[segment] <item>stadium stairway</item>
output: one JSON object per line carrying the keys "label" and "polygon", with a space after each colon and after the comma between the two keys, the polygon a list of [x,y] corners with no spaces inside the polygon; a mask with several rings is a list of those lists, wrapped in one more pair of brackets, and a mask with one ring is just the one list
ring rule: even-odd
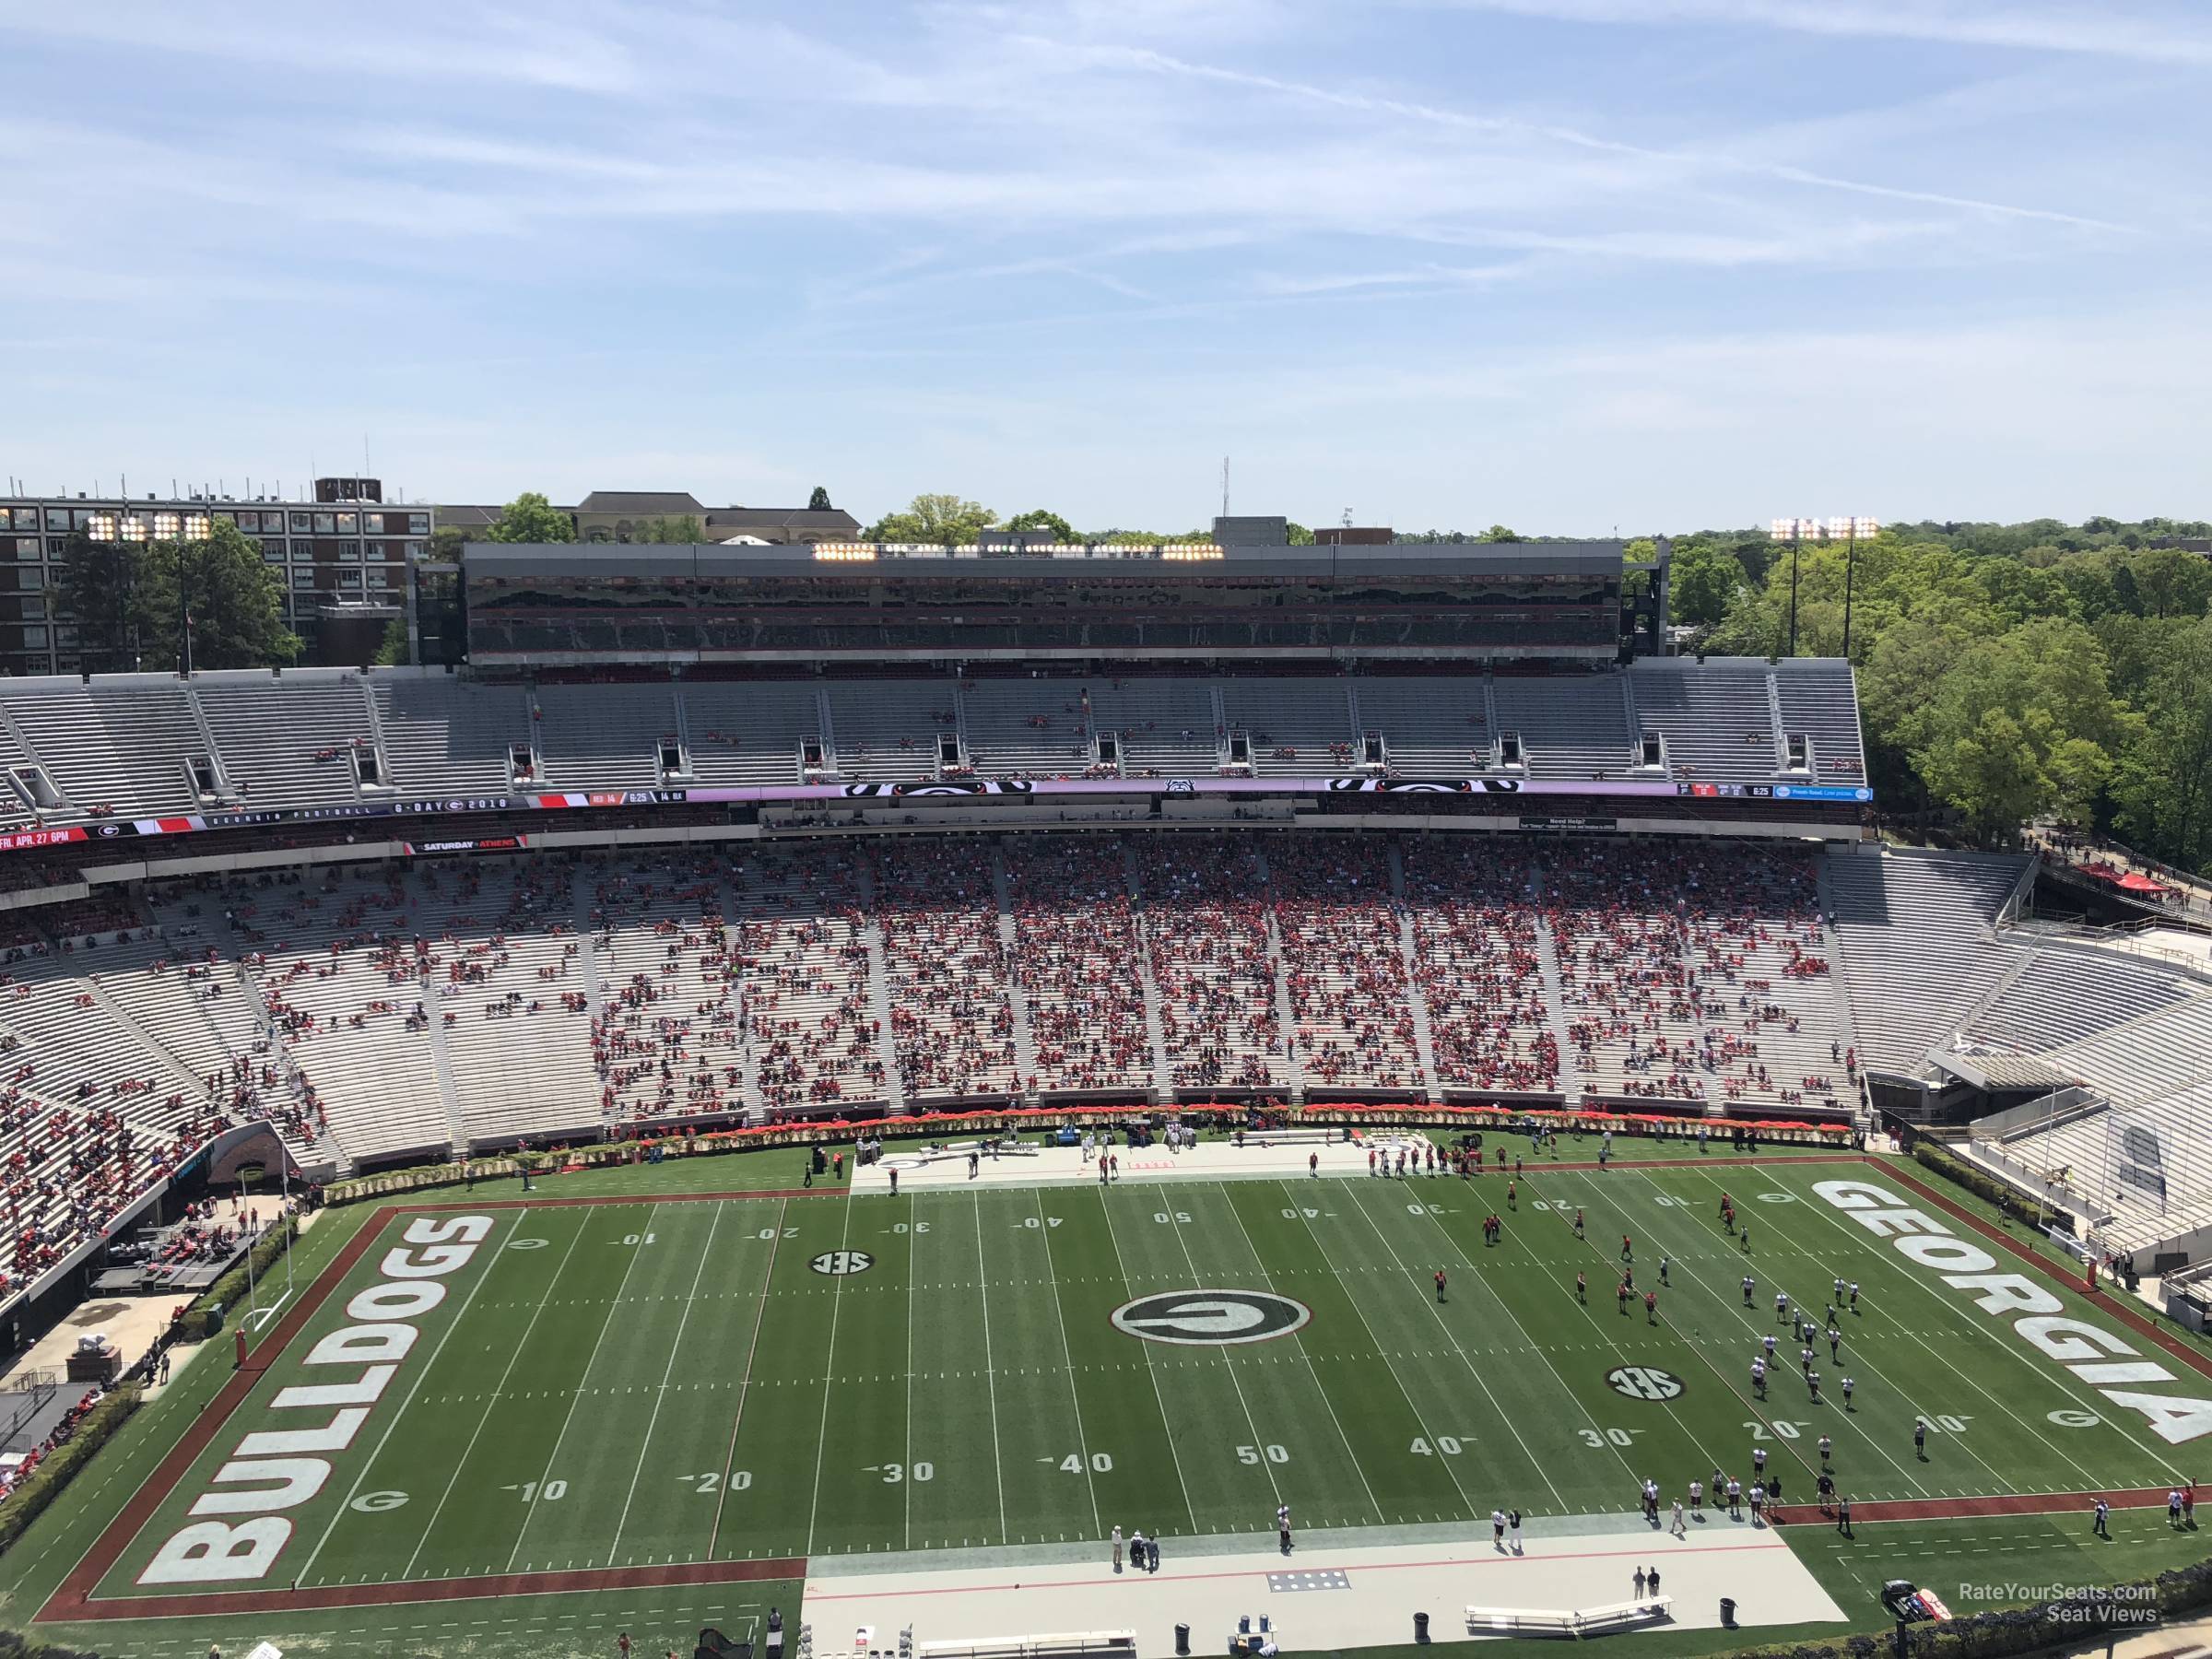
{"label": "stadium stairway", "polygon": [[991,864],[993,889],[996,910],[996,934],[1000,947],[1003,977],[1012,1018],[1018,1087],[1025,1099],[1034,1103],[1034,1093],[1029,1085],[1039,1070],[1038,1053],[1027,994],[1018,976],[1010,970],[1018,954],[1010,885],[1003,851],[994,848]]}
{"label": "stadium stairway", "polygon": [[1156,1103],[1170,1104],[1174,1099],[1171,1069],[1166,1042],[1159,985],[1151,968],[1151,948],[1134,853],[1124,841],[1122,852],[1124,878],[1136,918],[1139,944],[1137,965],[1148,1042],[1151,1051],[1154,1083],[1153,1093]]}
{"label": "stadium stairway", "polygon": [[1535,913],[1536,950],[1547,1025],[1556,1045],[1559,1060],[1559,1086],[1564,1102],[1571,1108],[1580,1105],[1584,1088],[1579,1065],[1579,1052],[1571,1036],[1565,1012],[1557,942],[1548,919],[1539,908]]}
{"label": "stadium stairway", "polygon": [[[1293,1105],[1304,1104],[1303,1070],[1297,1040],[1299,1025],[1294,1016],[1287,978],[1283,939],[1271,909],[1265,917],[1268,960],[1271,973],[1273,1003],[1277,1027],[1282,1035],[1288,1098]],[[1264,851],[1254,852],[1263,893],[1272,887],[1273,879]]]}
{"label": "stadium stairway", "polygon": [[1406,993],[1410,1007],[1417,1057],[1427,1099],[1433,1103],[1442,1103],[1443,1096],[1436,1065],[1430,1012],[1418,971],[1413,918],[1407,907],[1403,848],[1394,842],[1387,851],[1391,895],[1406,975]]}
{"label": "stadium stairway", "polygon": [[433,1070],[454,1157],[465,1157],[470,1144],[456,1085],[443,1016],[445,1000],[435,994],[432,986],[426,981],[422,993],[423,1004],[432,1011],[428,1029]]}
{"label": "stadium stairway", "polygon": [[879,1033],[879,1058],[884,1069],[884,1088],[887,1112],[892,1116],[904,1115],[912,1109],[907,1100],[897,1050],[884,934],[875,912],[876,891],[873,870],[865,859],[854,873],[858,895],[865,918],[859,930],[867,956],[870,1007]]}
{"label": "stadium stairway", "polygon": [[723,914],[728,921],[727,959],[722,969],[730,985],[734,1010],[739,1078],[739,1098],[744,1109],[745,1121],[750,1123],[766,1117],[767,1110],[759,1078],[759,1057],[752,1027],[750,984],[740,944],[742,908],[735,864],[734,860],[718,877]]}
{"label": "stadium stairway", "polygon": [[[1724,1110],[1722,1087],[1716,1071],[1700,1065],[1700,1077],[1706,1115],[1721,1115]],[[1687,987],[1699,983],[1699,965],[1688,933],[1677,928],[1677,936],[1685,976],[1684,983]],[[1713,1023],[1709,1013],[1702,1016],[1693,1016],[1693,1028],[1701,1036],[1707,1026]]]}

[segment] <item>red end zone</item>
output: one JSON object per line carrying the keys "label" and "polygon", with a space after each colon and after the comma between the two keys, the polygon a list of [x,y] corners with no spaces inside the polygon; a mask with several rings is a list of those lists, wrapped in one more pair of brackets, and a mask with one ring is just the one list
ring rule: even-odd
{"label": "red end zone", "polygon": [[[336,1607],[804,1577],[805,1559],[737,1560],[318,1587],[299,1590],[229,1591],[96,1599],[94,1593],[151,1517],[251,1394],[262,1372],[283,1353],[397,1216],[441,1211],[635,1204],[638,1199],[621,1196],[536,1197],[382,1206],[371,1212],[326,1268],[306,1287],[288,1311],[249,1350],[244,1361],[194,1420],[35,1616],[40,1622],[152,1618]],[[665,1203],[843,1196],[842,1188],[660,1194],[653,1202]]]}

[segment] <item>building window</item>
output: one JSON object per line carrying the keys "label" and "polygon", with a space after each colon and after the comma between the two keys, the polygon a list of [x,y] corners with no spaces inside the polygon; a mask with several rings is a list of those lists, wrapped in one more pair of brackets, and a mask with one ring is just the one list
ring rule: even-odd
{"label": "building window", "polygon": [[294,512],[289,514],[291,531],[296,534],[303,534],[310,531],[312,523],[311,514],[304,512]]}
{"label": "building window", "polygon": [[46,616],[45,602],[41,598],[27,597],[20,602],[23,620],[29,621],[45,620]]}
{"label": "building window", "polygon": [[362,587],[362,572],[355,570],[344,570],[336,572],[336,583],[341,588],[352,588],[357,589]]}
{"label": "building window", "polygon": [[291,583],[294,589],[312,589],[314,585],[314,573],[311,568],[294,568],[291,572]]}
{"label": "building window", "polygon": [[76,648],[78,643],[78,629],[72,626],[57,626],[53,631],[54,643],[59,648]]}
{"label": "building window", "polygon": [[49,641],[49,629],[42,625],[22,628],[23,648],[29,650],[44,650]]}
{"label": "building window", "polygon": [[336,532],[342,535],[358,534],[359,514],[352,512],[341,512],[336,515]]}
{"label": "building window", "polygon": [[45,527],[49,533],[66,533],[70,527],[69,514],[66,509],[48,508],[45,512]]}
{"label": "building window", "polygon": [[81,670],[80,659],[76,654],[64,654],[56,659],[57,671],[65,673],[76,673]]}
{"label": "building window", "polygon": [[15,539],[14,551],[16,559],[20,561],[36,561],[40,557],[40,543],[37,537],[23,537]]}
{"label": "building window", "polygon": [[411,513],[409,516],[408,528],[410,534],[418,535],[427,535],[429,532],[429,515],[426,513]]}
{"label": "building window", "polygon": [[361,545],[355,541],[347,541],[339,545],[337,556],[340,559],[355,562],[359,562],[361,556]]}
{"label": "building window", "polygon": [[330,535],[335,532],[335,515],[326,512],[318,512],[313,514],[313,532],[318,535]]}
{"label": "building window", "polygon": [[426,555],[426,544],[418,541],[411,541],[404,545],[404,557],[410,561],[421,560]]}
{"label": "building window", "polygon": [[367,571],[367,586],[371,589],[382,590],[389,586],[389,572],[381,569],[371,569]]}
{"label": "building window", "polygon": [[269,544],[265,546],[263,555],[265,564],[281,565],[286,561],[281,544]]}

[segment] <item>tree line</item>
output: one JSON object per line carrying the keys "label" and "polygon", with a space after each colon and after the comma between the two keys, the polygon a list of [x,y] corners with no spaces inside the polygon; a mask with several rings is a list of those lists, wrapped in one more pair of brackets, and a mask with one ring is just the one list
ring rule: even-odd
{"label": "tree line", "polygon": [[1701,532],[1674,542],[1669,609],[1702,653],[1775,656],[1789,653],[1793,614],[1798,655],[1843,656],[1847,617],[1873,784],[1888,811],[1950,813],[1982,844],[2015,842],[2023,824],[2050,818],[2112,835],[2165,862],[2194,870],[2212,867],[2212,557],[2159,542],[2212,535],[2204,523],[2091,519],[2077,526],[2046,519],[2014,524],[1910,524],[1887,527],[1872,542],[1774,545],[1763,532]]}
{"label": "tree line", "polygon": [[205,539],[99,543],[78,532],[65,547],[59,571],[61,608],[75,617],[80,662],[87,672],[179,671],[188,663],[194,670],[282,665],[296,659],[300,641],[283,622],[281,574],[264,560],[259,545],[229,521],[216,519]]}

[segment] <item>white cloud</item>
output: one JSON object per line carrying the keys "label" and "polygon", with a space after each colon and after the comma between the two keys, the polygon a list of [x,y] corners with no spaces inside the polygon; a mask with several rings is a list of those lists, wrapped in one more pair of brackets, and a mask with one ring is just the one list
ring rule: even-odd
{"label": "white cloud", "polygon": [[2161,65],[2212,65],[2212,31],[2201,15],[2170,6],[2122,8],[2116,6],[2059,6],[1988,4],[1982,0],[1444,0],[1447,4],[1579,23],[1658,27],[1679,25],[1782,29],[1834,37],[1889,39],[2043,53],[2128,58]]}

